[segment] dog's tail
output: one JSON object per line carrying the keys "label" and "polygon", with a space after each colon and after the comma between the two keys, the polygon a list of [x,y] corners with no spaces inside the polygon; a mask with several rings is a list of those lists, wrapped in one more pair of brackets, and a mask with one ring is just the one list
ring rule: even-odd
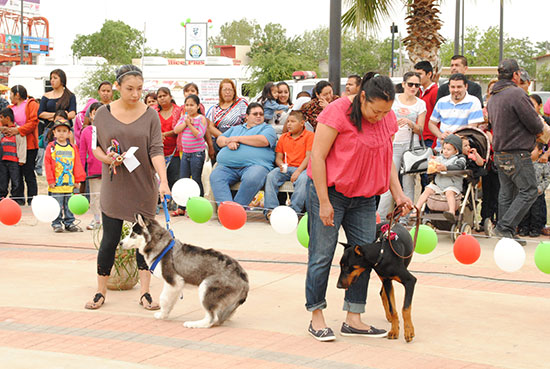
{"label": "dog's tail", "polygon": [[236,299],[229,303],[227,307],[226,307],[217,314],[218,321],[215,323],[219,325],[223,324],[223,322],[231,317],[237,308],[245,302],[248,294],[249,288],[248,282],[247,284],[246,282],[240,292],[237,296]]}

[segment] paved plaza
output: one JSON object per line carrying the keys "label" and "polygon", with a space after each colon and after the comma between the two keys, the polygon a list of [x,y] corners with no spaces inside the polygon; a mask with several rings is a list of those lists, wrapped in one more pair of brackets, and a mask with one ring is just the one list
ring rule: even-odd
{"label": "paved plaza", "polygon": [[[0,368],[322,368],[333,369],[374,368],[379,369],[426,368],[521,368],[530,369],[548,367],[548,346],[550,319],[550,277],[537,270],[533,258],[536,242],[528,243],[526,263],[519,272],[505,273],[494,264],[492,251],[497,240],[480,238],[482,249],[481,259],[472,266],[461,265],[455,260],[449,235],[440,233],[438,247],[429,255],[415,254],[409,269],[418,278],[412,308],[416,337],[409,345],[404,341],[402,330],[398,340],[337,336],[337,341],[329,343],[317,342],[307,334],[309,315],[305,308],[304,286],[307,252],[297,241],[295,235],[280,235],[259,215],[250,213],[248,223],[238,231],[226,230],[214,219],[200,226],[184,216],[173,219],[172,224],[176,237],[185,242],[219,250],[237,258],[248,272],[251,284],[248,300],[225,325],[205,330],[183,328],[183,321],[203,318],[196,287],[185,287],[184,299],[178,302],[170,318],[164,321],[154,320],[153,313],[138,306],[139,288],[127,291],[108,291],[105,306],[96,311],[86,311],[83,306],[95,293],[97,252],[92,243],[91,232],[54,234],[48,223],[37,223],[29,207],[24,207],[22,220],[15,227],[0,226]],[[327,323],[338,333],[344,316],[341,310],[343,291],[336,288],[340,249],[329,281]],[[369,289],[365,321],[381,328],[389,329],[378,294],[381,283],[373,271]],[[152,296],[158,299],[162,284],[160,280],[152,279]],[[398,306],[402,304],[403,287],[396,285]],[[92,217],[87,214],[79,218],[85,226]]]}

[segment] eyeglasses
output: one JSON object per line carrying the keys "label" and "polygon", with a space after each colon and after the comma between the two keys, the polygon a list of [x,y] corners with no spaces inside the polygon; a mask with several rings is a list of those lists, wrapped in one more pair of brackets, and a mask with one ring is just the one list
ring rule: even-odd
{"label": "eyeglasses", "polygon": [[421,84],[420,83],[416,83],[408,82],[406,83],[409,88],[415,87],[416,88],[420,88]]}
{"label": "eyeglasses", "polygon": [[249,115],[256,116],[264,116],[264,113],[262,112],[254,112],[256,113],[252,113]]}
{"label": "eyeglasses", "polygon": [[233,92],[235,91],[231,88],[224,88],[220,91],[225,92]]}

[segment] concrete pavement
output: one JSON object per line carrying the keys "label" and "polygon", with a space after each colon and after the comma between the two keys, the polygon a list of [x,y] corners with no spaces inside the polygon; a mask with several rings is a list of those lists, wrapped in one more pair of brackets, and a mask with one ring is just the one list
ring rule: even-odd
{"label": "concrete pavement", "polygon": [[[182,321],[199,319],[203,315],[195,287],[186,287],[183,301],[178,302],[170,318],[164,321],[155,320],[152,313],[138,305],[139,289],[108,292],[105,305],[97,311],[87,311],[82,307],[95,293],[96,251],[92,243],[91,232],[54,234],[49,224],[37,223],[29,207],[25,207],[19,225],[9,227],[0,224],[0,368],[249,368],[486,368],[550,368],[547,358],[548,328],[550,324],[550,277],[537,270],[533,258],[536,242],[528,243],[525,267],[515,273],[505,273],[494,264],[492,252],[496,240],[481,239],[482,253],[480,260],[472,266],[461,265],[454,259],[450,237],[440,233],[437,249],[429,255],[415,254],[409,268],[418,279],[413,302],[413,318],[417,338],[407,345],[401,332],[399,340],[344,337],[338,334],[345,313],[341,311],[343,291],[335,288],[338,268],[333,268],[327,294],[328,308],[325,312],[327,322],[336,332],[337,342],[318,343],[307,334],[309,315],[304,307],[304,286],[307,252],[296,240],[295,235],[278,235],[260,215],[249,214],[248,223],[238,231],[226,230],[215,220],[199,225],[184,217],[174,218],[172,224],[176,237],[186,242],[208,248],[213,247],[238,259],[249,273],[251,288],[247,301],[225,325],[205,330],[183,328]],[[377,327],[389,329],[378,294],[380,283],[374,272],[370,284],[365,321]],[[152,279],[152,295],[157,300],[163,283],[159,279]],[[402,304],[403,289],[399,284],[395,293],[398,306]],[[85,226],[92,217],[87,214],[79,218]]]}

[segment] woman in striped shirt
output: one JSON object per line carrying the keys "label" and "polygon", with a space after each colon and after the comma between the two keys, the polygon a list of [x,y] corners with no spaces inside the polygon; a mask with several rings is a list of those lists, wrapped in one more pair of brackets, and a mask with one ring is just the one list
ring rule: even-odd
{"label": "woman in striped shirt", "polygon": [[[174,129],[174,133],[178,134],[181,133],[181,148],[182,146],[180,173],[180,178],[192,178],[199,185],[201,197],[204,192],[201,179],[205,158],[205,151],[206,143],[204,138],[207,127],[207,121],[205,117],[199,113],[200,103],[200,99],[195,95],[188,95],[185,100],[185,113],[180,119]],[[183,215],[183,209],[178,209],[177,215]]]}

